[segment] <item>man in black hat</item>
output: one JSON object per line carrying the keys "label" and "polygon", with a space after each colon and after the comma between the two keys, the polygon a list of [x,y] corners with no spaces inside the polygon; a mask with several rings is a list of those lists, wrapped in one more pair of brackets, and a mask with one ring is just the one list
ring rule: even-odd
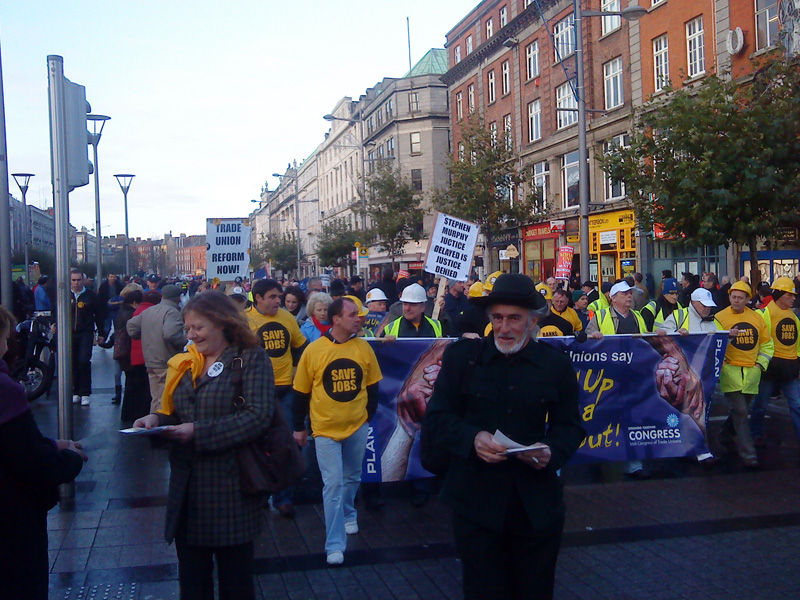
{"label": "man in black hat", "polygon": [[[468,600],[552,598],[556,564],[566,514],[558,471],[576,451],[585,436],[579,410],[577,381],[569,357],[551,346],[535,342],[534,331],[539,317],[546,312],[546,303],[530,278],[520,274],[505,274],[497,279],[490,295],[469,300],[487,310],[493,330],[485,339],[462,339],[452,344],[444,353],[442,365],[424,420],[423,431],[437,449],[446,452],[450,459],[441,492],[442,499],[452,508],[457,550],[462,561],[464,598]],[[498,441],[497,431],[530,450],[507,454],[508,442]]]}

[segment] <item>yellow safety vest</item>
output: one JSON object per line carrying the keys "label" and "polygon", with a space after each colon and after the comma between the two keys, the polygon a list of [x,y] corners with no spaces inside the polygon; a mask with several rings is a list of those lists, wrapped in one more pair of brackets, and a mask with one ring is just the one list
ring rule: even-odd
{"label": "yellow safety vest", "polygon": [[[615,325],[611,313],[611,308],[601,310],[596,314],[599,328],[601,333],[604,335],[615,335],[616,333]],[[640,333],[644,333],[647,332],[646,325],[642,317],[637,311],[631,310],[630,312],[633,314],[637,323]]]}

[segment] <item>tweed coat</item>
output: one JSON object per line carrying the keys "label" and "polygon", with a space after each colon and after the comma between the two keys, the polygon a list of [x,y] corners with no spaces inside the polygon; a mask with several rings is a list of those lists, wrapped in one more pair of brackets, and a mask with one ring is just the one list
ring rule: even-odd
{"label": "tweed coat", "polygon": [[195,427],[193,440],[186,444],[174,443],[170,455],[171,470],[166,517],[165,537],[170,544],[175,538],[182,520],[185,519],[185,535],[187,544],[214,547],[236,545],[252,541],[259,533],[265,499],[243,496],[240,487],[236,447],[254,440],[267,431],[273,415],[275,403],[274,378],[270,359],[262,348],[244,349],[240,354],[243,360],[242,394],[246,401],[244,409],[238,410],[233,406],[234,390],[231,380],[231,363],[239,352],[229,346],[218,359],[226,367],[218,377],[201,376],[193,389],[190,371],[183,376],[173,396],[174,410],[172,415],[159,414],[159,425],[172,425],[192,421]]}

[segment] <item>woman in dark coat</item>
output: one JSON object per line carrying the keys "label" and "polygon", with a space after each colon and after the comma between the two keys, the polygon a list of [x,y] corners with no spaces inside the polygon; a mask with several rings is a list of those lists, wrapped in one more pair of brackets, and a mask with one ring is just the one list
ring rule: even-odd
{"label": "woman in dark coat", "polygon": [[[169,426],[160,435],[175,442],[170,455],[171,471],[166,518],[166,540],[176,542],[181,599],[214,599],[213,562],[216,558],[221,600],[248,600],[255,597],[253,577],[254,548],[253,541],[258,534],[263,516],[264,499],[242,495],[236,447],[254,441],[268,430],[274,409],[274,382],[271,361],[251,331],[245,318],[228,297],[217,291],[208,291],[194,296],[182,310],[189,344],[187,351],[170,358],[161,412],[136,420],[134,427]],[[241,394],[245,401],[239,410],[234,405],[235,390],[231,379],[231,364],[240,356],[243,362]]]}
{"label": "woman in dark coat", "polygon": [[137,309],[143,302],[143,290],[136,284],[128,284],[122,291],[123,303],[118,312],[114,327],[116,333],[114,343],[114,359],[118,361],[120,367],[125,374],[125,384],[121,415],[121,420],[127,422],[133,421],[148,414],[150,409],[151,397],[147,372],[142,356],[136,365],[132,359],[134,341],[138,343],[141,355],[141,340],[132,340],[127,332],[126,325]]}
{"label": "woman in dark coat", "polygon": [[[65,440],[52,440],[42,436],[33,418],[22,385],[11,379],[6,363],[0,358],[0,599],[47,600],[49,566],[47,528],[47,512],[59,502],[57,486],[71,481],[78,475],[86,458],[79,444]],[[14,326],[14,317],[0,305],[0,357],[6,355],[9,336]]]}

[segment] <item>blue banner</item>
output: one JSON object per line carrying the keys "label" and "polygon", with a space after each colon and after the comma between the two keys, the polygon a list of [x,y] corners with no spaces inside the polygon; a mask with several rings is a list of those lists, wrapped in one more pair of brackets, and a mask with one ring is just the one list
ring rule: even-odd
{"label": "blue banner", "polygon": [[[574,338],[544,337],[538,342],[554,345],[570,355],[580,389],[580,408],[587,437],[571,462],[578,463],[691,456],[706,452],[705,436],[709,403],[719,377],[727,343],[727,332],[683,336],[621,335],[579,343]],[[372,420],[364,463],[363,481],[394,481],[431,476],[419,463],[418,430],[437,375],[444,350],[453,340],[400,340],[391,343],[371,342],[383,372],[378,410]]]}

